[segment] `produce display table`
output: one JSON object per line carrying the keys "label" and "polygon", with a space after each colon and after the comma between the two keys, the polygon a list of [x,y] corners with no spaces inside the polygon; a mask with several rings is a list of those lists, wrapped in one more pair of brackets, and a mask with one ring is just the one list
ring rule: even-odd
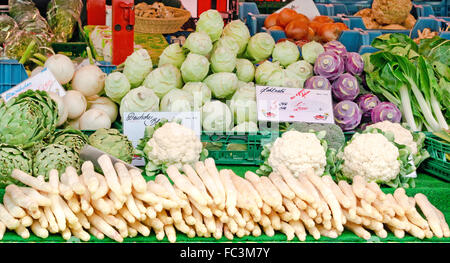
{"label": "produce display table", "polygon": [[[416,180],[416,187],[413,189],[406,189],[406,194],[411,197],[417,193],[422,193],[426,195],[430,202],[438,208],[445,216],[447,222],[450,222],[450,208],[449,204],[450,196],[450,183],[441,180],[423,173],[418,173],[418,177]],[[382,239],[373,234],[370,240],[366,241],[345,229],[344,233],[335,239],[324,237],[322,236],[319,240],[315,240],[311,235],[307,235],[306,242],[335,243],[339,243],[346,242],[350,243],[369,242],[396,242],[409,243],[414,242],[418,243],[423,242],[441,242],[446,243],[450,242],[450,238],[434,238],[420,240],[406,233],[404,238],[400,239],[396,237],[388,230],[388,237]],[[277,232],[273,237],[269,237],[264,234],[258,237],[248,236],[241,238],[236,237],[231,241],[224,237],[218,241],[214,237],[208,238],[200,237],[190,238],[183,234],[178,233],[176,242],[287,242],[285,234]],[[30,233],[30,239],[23,239],[14,232],[7,230],[1,242],[42,242],[49,243],[82,242],[78,239],[73,237],[67,241],[63,239],[60,235],[51,235],[46,239],[42,239]],[[157,239],[153,232],[147,237],[140,235],[133,238],[125,238],[123,243],[143,243],[168,242],[167,237],[160,241]],[[218,169],[231,169],[238,175],[243,176],[246,171],[256,171],[257,167],[253,166],[218,166]],[[101,240],[92,237],[89,243],[105,243],[116,242],[108,238]],[[383,188],[384,193],[392,193],[396,189],[388,188]],[[0,196],[3,197],[4,190],[0,189]],[[296,237],[290,242],[300,242]]]}

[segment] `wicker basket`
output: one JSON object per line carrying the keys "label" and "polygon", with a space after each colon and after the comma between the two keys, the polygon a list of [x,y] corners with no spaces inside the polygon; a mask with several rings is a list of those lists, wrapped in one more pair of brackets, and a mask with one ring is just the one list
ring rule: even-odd
{"label": "wicker basket", "polygon": [[166,34],[173,33],[179,31],[183,24],[187,22],[191,15],[189,11],[182,9],[165,6],[169,9],[174,13],[175,17],[171,18],[146,18],[138,16],[135,17],[135,31],[141,33],[155,33]]}

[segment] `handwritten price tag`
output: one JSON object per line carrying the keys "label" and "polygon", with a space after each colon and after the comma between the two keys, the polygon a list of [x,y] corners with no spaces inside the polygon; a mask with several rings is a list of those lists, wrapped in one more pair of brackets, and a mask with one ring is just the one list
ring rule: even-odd
{"label": "handwritten price tag", "polygon": [[32,90],[39,90],[53,92],[61,96],[65,96],[66,92],[56,79],[52,73],[46,67],[42,71],[34,76],[29,78],[10,89],[1,94],[2,98],[6,102],[12,98],[15,97],[21,93],[31,89]]}
{"label": "handwritten price tag", "polygon": [[302,89],[278,87],[260,86],[256,86],[258,117],[258,121],[281,122],[300,122],[323,123],[334,123],[333,109],[331,91],[329,90],[320,90]]}
{"label": "handwritten price tag", "polygon": [[[181,121],[181,125],[182,125],[191,129],[200,137],[201,133],[201,127],[200,112],[125,112],[123,120],[123,132],[129,139],[133,144],[134,148],[144,136],[145,128],[148,126],[154,126],[164,119],[171,121],[176,119]],[[138,157],[134,157],[131,165],[140,166],[144,166],[145,162],[143,158]]]}

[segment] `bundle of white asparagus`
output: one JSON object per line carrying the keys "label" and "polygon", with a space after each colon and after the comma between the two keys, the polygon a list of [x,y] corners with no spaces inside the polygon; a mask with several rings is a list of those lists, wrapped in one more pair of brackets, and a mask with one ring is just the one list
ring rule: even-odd
{"label": "bundle of white asparagus", "polygon": [[260,177],[249,171],[242,178],[229,169],[218,170],[213,159],[209,158],[192,166],[184,165],[180,171],[174,166],[167,168],[167,174],[173,184],[162,174],[147,182],[138,170],[129,170],[121,163],[113,164],[108,156],[104,155],[98,159],[103,175],[95,171],[92,162],[83,162],[80,176],[73,167],[69,167],[60,176],[56,170],[50,171],[48,183],[41,177],[33,177],[19,170],[14,170],[12,176],[27,186],[7,185],[0,209],[0,240],[6,229],[12,230],[25,239],[30,236],[30,229],[37,237],[46,238],[51,234],[60,234],[66,241],[73,236],[87,242],[93,236],[99,239],[107,237],[122,243],[124,238],[139,235],[150,236],[152,229],[159,241],[166,237],[171,242],[176,242],[177,231],[184,233],[189,237],[210,237],[231,239],[248,235],[258,236],[263,233],[270,237],[280,230],[290,241],[296,237],[303,242],[308,233],[318,240],[321,236],[336,238],[347,228],[363,239],[369,239],[373,233],[382,238],[386,238],[388,229],[401,239],[406,232],[418,238],[449,237],[450,231],[443,215],[422,193],[409,198],[402,188],[396,189],[394,194],[384,194],[376,183],[366,183],[362,177],[355,177],[351,185],[344,181],[334,182],[330,176],[318,177],[310,170],[295,179],[288,169],[282,168],[266,177]]}

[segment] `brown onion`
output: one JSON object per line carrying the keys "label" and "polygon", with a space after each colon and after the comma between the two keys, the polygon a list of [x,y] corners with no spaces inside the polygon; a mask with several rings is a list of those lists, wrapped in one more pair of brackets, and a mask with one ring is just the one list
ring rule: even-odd
{"label": "brown onion", "polygon": [[315,21],[311,21],[308,25],[313,31],[317,34],[317,33],[319,30],[319,29],[323,24],[323,23]]}
{"label": "brown onion", "polygon": [[266,18],[264,22],[264,26],[265,28],[269,28],[277,25],[277,20],[279,13],[275,13],[271,14]]}
{"label": "brown onion", "polygon": [[281,12],[280,10],[277,20],[277,25],[280,26],[284,27],[296,18],[298,14],[295,10],[288,8],[284,8]]}
{"label": "brown onion", "polygon": [[269,27],[268,30],[279,30],[284,31],[284,28],[280,26],[274,25],[276,26]]}
{"label": "brown onion", "polygon": [[349,30],[348,26],[345,24],[341,22],[336,22],[335,25],[342,31]]}
{"label": "brown onion", "polygon": [[295,18],[295,20],[299,20],[303,21],[308,24],[310,21],[310,19],[306,16],[302,14],[299,13]]}
{"label": "brown onion", "polygon": [[321,41],[326,42],[337,40],[342,30],[340,30],[339,26],[334,23],[327,23],[320,27],[317,35],[319,36]]}
{"label": "brown onion", "polygon": [[313,20],[313,21],[323,23],[333,23],[334,21],[333,19],[327,16],[323,15],[318,15],[320,16],[316,16]]}
{"label": "brown onion", "polygon": [[293,20],[285,27],[285,31],[286,35],[288,38],[292,38],[295,40],[299,40],[304,39],[308,37],[308,24],[303,21],[299,20]]}

